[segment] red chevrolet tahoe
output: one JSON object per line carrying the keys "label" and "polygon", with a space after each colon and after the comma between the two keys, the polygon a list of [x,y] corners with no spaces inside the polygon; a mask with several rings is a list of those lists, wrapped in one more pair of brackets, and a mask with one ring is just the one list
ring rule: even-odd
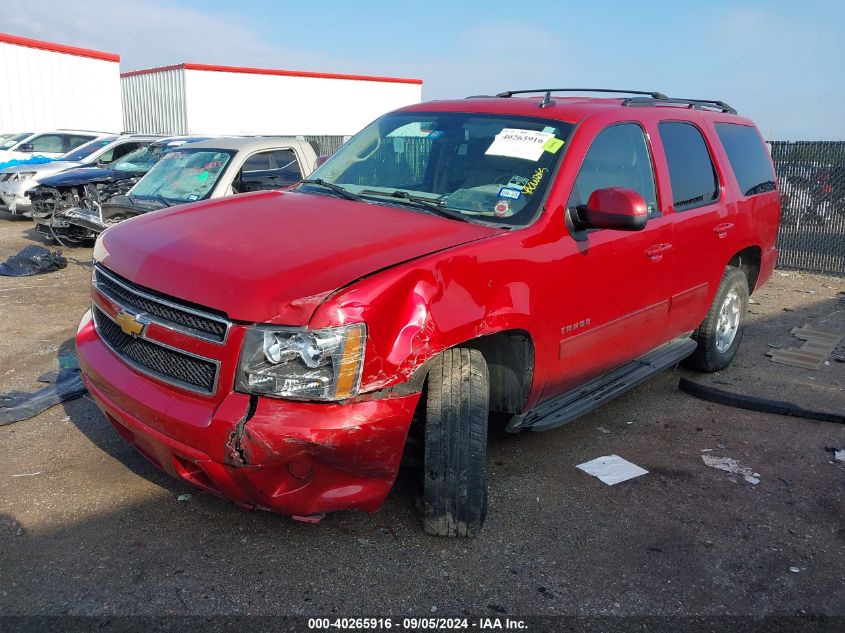
{"label": "red chevrolet tahoe", "polygon": [[296,188],[191,204],[130,219],[104,232],[95,247],[91,310],[81,322],[76,342],[86,385],[112,425],[154,464],[181,479],[240,504],[314,521],[327,511],[378,508],[394,482],[406,444],[424,447],[420,506],[425,530],[436,535],[464,536],[478,533],[486,516],[485,448],[489,415],[505,420],[507,431],[542,430],[563,425],[680,360],[702,371],[717,371],[732,362],[742,337],[749,295],[772,275],[780,210],[773,167],[758,129],[723,102],[669,98],[659,93],[615,91],[591,99],[560,88],[417,104],[385,115],[361,131]]}

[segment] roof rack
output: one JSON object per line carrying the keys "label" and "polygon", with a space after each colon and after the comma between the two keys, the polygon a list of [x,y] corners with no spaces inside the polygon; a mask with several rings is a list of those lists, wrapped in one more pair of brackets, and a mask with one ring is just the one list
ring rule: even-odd
{"label": "roof rack", "polygon": [[685,105],[695,109],[708,108],[731,114],[737,114],[736,110],[724,102],[716,100],[671,98],[664,94],[656,91],[645,91],[597,88],[545,88],[541,89],[515,90],[501,92],[493,96],[489,95],[477,95],[467,98],[507,98],[520,94],[545,93],[540,107],[544,108],[553,105],[551,98],[553,92],[605,93],[639,95],[623,100],[622,106],[649,106],[667,104]]}
{"label": "roof rack", "polygon": [[585,92],[608,93],[635,94],[638,95],[647,95],[654,99],[665,99],[669,97],[659,92],[653,91],[625,90],[598,88],[600,89],[584,88],[545,88],[541,89],[519,90],[500,92],[495,97],[508,98],[516,94],[539,93],[545,93],[548,95],[552,92]]}
{"label": "roof rack", "polygon": [[56,128],[55,132],[56,131],[62,132],[81,133],[91,133],[105,135],[109,134],[113,134],[113,132],[105,132],[97,130],[82,129],[70,128]]}
{"label": "roof rack", "polygon": [[667,104],[672,104],[685,105],[695,109],[711,108],[724,113],[733,114],[737,114],[737,111],[729,105],[722,101],[716,100],[691,99],[675,98],[663,98],[633,97],[622,101],[622,106],[649,106]]}

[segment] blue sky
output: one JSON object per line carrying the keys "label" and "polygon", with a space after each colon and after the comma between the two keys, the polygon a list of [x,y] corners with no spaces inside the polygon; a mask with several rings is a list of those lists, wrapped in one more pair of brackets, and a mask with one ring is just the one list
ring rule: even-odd
{"label": "blue sky", "polygon": [[845,139],[845,2],[831,0],[798,2],[631,2],[573,3],[538,0],[530,2],[468,2],[432,0],[424,3],[379,0],[296,2],[262,0],[165,2],[161,0],[131,3],[84,0],[66,3],[46,0],[3,0],[0,4],[0,31],[120,53],[124,70],[189,61],[194,62],[417,77],[424,79],[423,96],[426,100],[541,86],[610,87],[658,90],[673,96],[723,99],[757,122],[764,135],[772,139]]}

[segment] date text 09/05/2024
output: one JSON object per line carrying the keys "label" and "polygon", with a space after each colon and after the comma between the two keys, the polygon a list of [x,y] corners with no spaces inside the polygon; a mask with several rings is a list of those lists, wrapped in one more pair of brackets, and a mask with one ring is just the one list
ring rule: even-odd
{"label": "date text 09/05/2024", "polygon": [[421,630],[527,630],[527,625],[523,620],[507,618],[488,617],[471,620],[467,618],[404,618],[400,621],[387,618],[312,618],[308,619],[308,629],[313,631],[377,629]]}

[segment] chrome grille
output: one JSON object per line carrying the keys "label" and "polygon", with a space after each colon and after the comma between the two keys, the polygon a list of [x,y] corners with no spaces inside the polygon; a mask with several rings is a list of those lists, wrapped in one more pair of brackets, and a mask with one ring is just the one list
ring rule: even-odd
{"label": "chrome grille", "polygon": [[114,352],[128,363],[141,371],[152,375],[167,382],[176,384],[190,390],[208,394],[214,393],[219,369],[217,362],[197,357],[146,339],[127,335],[121,330],[120,326],[95,305],[92,310],[97,331],[101,338]]}
{"label": "chrome grille", "polygon": [[151,291],[142,288],[133,283],[123,279],[97,265],[94,274],[94,286],[103,294],[118,304],[137,312],[143,312],[153,320],[165,326],[205,340],[221,343],[225,341],[230,323],[224,318],[197,310],[174,301],[157,296]]}

